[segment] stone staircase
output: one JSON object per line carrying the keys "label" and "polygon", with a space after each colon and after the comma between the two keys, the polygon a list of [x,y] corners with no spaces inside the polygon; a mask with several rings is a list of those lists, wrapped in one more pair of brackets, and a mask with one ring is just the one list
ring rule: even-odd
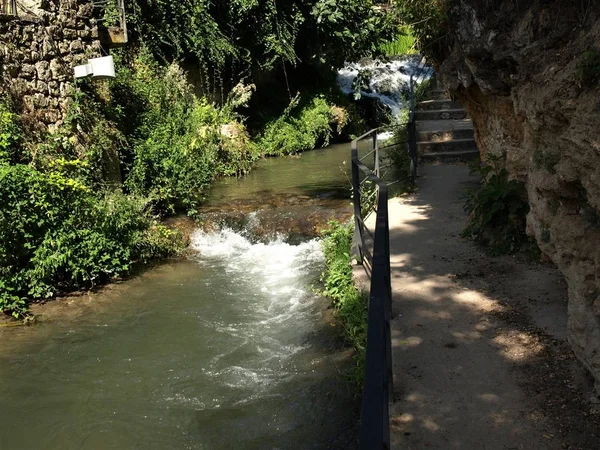
{"label": "stone staircase", "polygon": [[475,159],[480,155],[474,137],[474,131],[472,121],[468,118],[465,110],[457,103],[447,98],[445,91],[436,88],[429,95],[431,99],[419,103],[415,115],[417,134],[417,144],[419,155],[421,161],[465,161]]}

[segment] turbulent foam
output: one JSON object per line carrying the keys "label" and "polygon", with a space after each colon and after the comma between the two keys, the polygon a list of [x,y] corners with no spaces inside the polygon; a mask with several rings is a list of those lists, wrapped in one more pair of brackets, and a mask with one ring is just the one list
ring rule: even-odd
{"label": "turbulent foam", "polygon": [[262,275],[267,286],[280,286],[284,288],[290,288],[289,284],[281,285],[281,281],[288,279],[293,279],[305,273],[307,269],[322,261],[323,257],[320,245],[316,239],[297,245],[286,244],[281,237],[267,243],[253,243],[245,236],[228,228],[215,232],[206,232],[199,230],[193,234],[191,246],[204,258],[213,258],[226,260],[228,266],[235,270],[241,269]]}
{"label": "turbulent foam", "polygon": [[[236,231],[226,228],[215,232],[207,232],[200,230],[193,234],[191,248],[198,252],[199,263],[222,266],[238,283],[243,283],[251,301],[248,307],[252,312],[245,316],[246,321],[242,323],[217,323],[204,324],[217,331],[238,339],[238,344],[227,353],[220,355],[211,362],[212,367],[221,365],[221,360],[233,354],[244,346],[255,353],[254,364],[264,364],[269,362],[284,361],[307,347],[297,342],[292,343],[281,340],[281,333],[293,328],[297,330],[311,323],[309,316],[318,297],[311,292],[309,284],[320,271],[324,259],[319,241],[313,240],[297,245],[290,245],[279,238],[267,243],[255,243]],[[253,374],[257,367],[237,368],[238,371],[243,370]],[[218,379],[228,373],[229,368],[215,373]],[[251,377],[245,380],[252,383]]]}

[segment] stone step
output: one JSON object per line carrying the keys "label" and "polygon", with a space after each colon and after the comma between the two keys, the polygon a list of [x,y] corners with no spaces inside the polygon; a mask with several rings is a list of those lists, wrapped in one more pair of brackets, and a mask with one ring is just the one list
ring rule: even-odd
{"label": "stone step", "polygon": [[465,119],[467,115],[465,109],[450,109],[446,110],[435,110],[419,111],[419,110],[415,112],[415,120],[419,121],[430,120],[454,120]]}
{"label": "stone step", "polygon": [[456,139],[444,141],[425,141],[417,142],[417,147],[419,152],[425,154],[425,153],[446,152],[459,152],[465,150],[477,149],[476,142],[472,139]]}
{"label": "stone step", "polygon": [[427,130],[417,130],[417,139],[421,142],[426,141],[443,142],[455,139],[474,139],[474,132],[473,128],[460,128],[456,129]]}
{"label": "stone step", "polygon": [[428,92],[427,95],[428,98],[436,100],[441,100],[448,99],[448,95],[446,91],[443,89],[437,88]]}
{"label": "stone step", "polygon": [[462,106],[458,103],[448,99],[441,99],[439,100],[428,100],[420,102],[417,109],[423,111],[428,110],[426,111],[433,110],[448,110],[455,109],[453,110],[462,109]]}
{"label": "stone step", "polygon": [[435,162],[433,161],[442,162],[472,161],[477,159],[480,157],[480,153],[478,149],[472,149],[459,152],[441,152],[429,153],[418,156],[421,162]]}

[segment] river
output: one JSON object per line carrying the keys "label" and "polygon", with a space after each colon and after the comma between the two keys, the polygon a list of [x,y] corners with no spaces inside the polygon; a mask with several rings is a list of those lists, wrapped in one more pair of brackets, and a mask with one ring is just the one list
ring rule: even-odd
{"label": "river", "polygon": [[219,209],[244,212],[246,224],[235,229],[224,225],[210,231],[198,231],[192,236],[191,255],[184,260],[164,264],[96,297],[94,301],[71,302],[60,317],[44,318],[36,326],[1,330],[0,373],[0,446],[1,450],[138,449],[306,449],[354,448],[359,404],[356,387],[347,377],[353,361],[339,339],[339,330],[331,324],[329,301],[313,292],[324,263],[319,242],[309,236],[290,238],[274,229],[257,237],[250,226],[305,215],[311,210],[328,218],[349,214],[347,170],[348,144],[306,153],[302,157],[265,160],[248,178],[224,180],[216,186],[204,214],[215,215]]}
{"label": "river", "polygon": [[[0,450],[317,449],[356,449],[359,402],[357,387],[347,378],[352,368],[351,354],[342,344],[338,327],[332,326],[330,301],[314,293],[324,263],[317,234],[329,220],[350,218],[349,144],[307,152],[299,157],[266,159],[244,179],[228,178],[217,183],[201,214],[203,226],[193,234],[190,255],[186,259],[167,263],[98,294],[55,303],[34,327],[0,328]],[[337,77],[344,92],[353,94],[353,79],[364,69],[372,73],[368,88],[359,94],[378,98],[397,117],[400,113],[410,71],[414,71],[419,58],[408,57],[389,62],[370,61],[346,66]]]}

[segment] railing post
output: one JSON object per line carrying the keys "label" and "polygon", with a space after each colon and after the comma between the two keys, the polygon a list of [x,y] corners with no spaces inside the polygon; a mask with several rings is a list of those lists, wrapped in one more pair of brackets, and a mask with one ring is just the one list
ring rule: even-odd
{"label": "railing post", "polygon": [[377,131],[374,131],[373,134],[372,138],[373,142],[374,164],[374,172],[375,174],[379,179],[380,175],[380,161],[379,154],[378,135]]}
{"label": "railing post", "polygon": [[414,116],[414,111],[409,115],[411,116],[410,120],[408,124],[408,139],[410,162],[411,178],[411,182],[413,185],[416,181],[417,174],[418,156],[417,140],[416,131],[416,124]]}
{"label": "railing post", "polygon": [[359,259],[359,263],[363,263],[363,254],[362,227],[360,219],[362,214],[361,196],[360,187],[359,168],[357,164],[358,158],[358,143],[355,139],[351,145],[352,182],[352,189],[354,212],[354,220],[355,224],[353,241],[352,246],[352,251]]}
{"label": "railing post", "polygon": [[410,162],[410,171],[411,183],[414,185],[416,181],[417,174],[418,156],[415,115],[416,107],[415,85],[414,76],[411,74],[410,81],[410,106],[408,127],[408,139]]}

